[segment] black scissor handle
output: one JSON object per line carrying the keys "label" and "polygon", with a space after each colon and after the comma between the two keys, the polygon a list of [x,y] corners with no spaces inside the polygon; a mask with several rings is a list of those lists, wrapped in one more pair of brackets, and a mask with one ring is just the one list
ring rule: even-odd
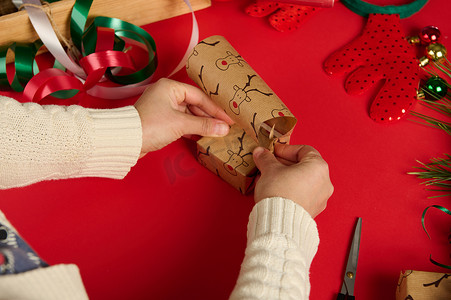
{"label": "black scissor handle", "polygon": [[337,300],[355,300],[355,296],[345,295],[341,293],[340,292],[337,296]]}

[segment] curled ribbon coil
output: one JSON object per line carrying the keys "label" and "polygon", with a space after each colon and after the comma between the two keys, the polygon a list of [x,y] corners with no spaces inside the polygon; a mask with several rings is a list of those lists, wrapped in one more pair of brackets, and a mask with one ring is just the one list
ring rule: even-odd
{"label": "curled ribbon coil", "polygon": [[[116,18],[102,17],[96,17],[90,25],[86,28],[87,19],[93,0],[76,0],[72,11],[70,24],[71,42],[75,45],[66,51],[61,44],[49,18],[39,0],[23,0],[24,6],[28,13],[30,20],[40,39],[30,44],[24,44],[14,43],[10,45],[0,47],[0,87],[9,87],[18,92],[23,92],[26,99],[30,101],[37,102],[50,95],[60,98],[70,98],[80,92],[85,92],[93,96],[110,99],[121,99],[141,94],[150,83],[158,64],[155,41],[149,33],[139,27]],[[188,55],[197,43],[199,34],[197,22],[190,4],[188,0],[183,0],[191,11],[193,21],[191,37],[186,53],[178,65],[168,77],[179,71],[184,65]],[[55,59],[54,67],[40,70],[35,58],[38,51],[44,45]],[[138,66],[131,54],[130,46],[139,48],[147,53],[147,62]],[[14,52],[14,75],[8,78],[6,64],[6,57],[9,51]],[[99,84],[107,80],[117,85],[115,86]]]}
{"label": "curled ribbon coil", "polygon": [[[451,211],[448,209],[442,206],[438,205],[430,205],[432,206],[428,206],[423,212],[421,219],[422,225],[424,230],[429,238],[431,238],[429,234],[426,229],[425,224],[425,217],[426,213],[430,208],[434,208],[439,210],[449,215],[451,215]],[[451,265],[446,265],[438,262],[433,259],[431,254],[429,259],[432,263],[436,265],[444,268],[451,269]],[[451,234],[449,237],[451,244]]]}

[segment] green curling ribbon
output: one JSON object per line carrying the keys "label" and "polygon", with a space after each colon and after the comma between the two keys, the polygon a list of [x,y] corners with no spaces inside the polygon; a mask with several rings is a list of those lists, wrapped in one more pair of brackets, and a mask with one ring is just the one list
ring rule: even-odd
{"label": "green curling ribbon", "polygon": [[[143,81],[148,78],[155,72],[158,62],[156,52],[156,45],[154,40],[151,35],[141,28],[130,23],[115,18],[101,17],[96,17],[87,29],[85,30],[87,24],[88,16],[93,0],[76,0],[71,14],[70,27],[71,39],[78,50],[85,56],[95,52],[97,40],[97,27],[105,27],[115,30],[115,37],[113,46],[113,50],[118,51],[124,51],[126,42],[121,38],[128,38],[143,44],[147,48],[148,54],[148,60],[147,65],[132,74],[124,75],[113,75],[109,67],[104,74],[113,82],[124,85],[138,83]],[[0,47],[0,87],[10,86],[15,91],[22,92],[25,86],[31,78],[39,72],[35,57],[42,44],[40,39],[31,44],[13,43],[9,45]],[[10,83],[7,76],[6,59],[8,51],[12,51],[15,56],[14,60],[15,70],[12,82]],[[53,93],[52,96],[65,99],[73,97],[78,91],[76,90],[64,90]],[[64,71],[65,69],[56,59],[53,67]]]}
{"label": "green curling ribbon", "polygon": [[106,17],[96,17],[93,22],[88,28],[84,34],[82,39],[82,43],[85,49],[86,55],[92,54],[95,50],[95,44],[92,42],[95,41],[97,27],[102,27],[114,29],[116,38],[114,49],[123,48],[124,42],[120,37],[129,38],[144,44],[148,50],[148,62],[146,66],[134,73],[127,75],[112,75],[110,68],[107,69],[106,74],[111,81],[124,85],[138,83],[148,78],[155,72],[158,62],[156,54],[156,45],[154,40],[149,33],[148,33],[143,29],[137,26],[119,19]]}
{"label": "green curling ribbon", "polygon": [[70,28],[71,38],[75,46],[81,51],[82,39],[83,35],[86,24],[89,11],[92,4],[93,0],[77,0],[74,5],[71,15]]}
{"label": "green curling ribbon", "polygon": [[127,75],[112,75],[110,68],[106,72],[106,76],[113,82],[124,85],[137,83],[143,81],[149,77],[155,72],[158,62],[156,54],[156,45],[154,40],[146,31],[139,27],[116,18],[102,17],[96,17],[90,26],[85,30],[88,14],[93,0],[77,0],[73,8],[71,16],[71,37],[74,44],[86,56],[95,52],[95,48],[97,39],[97,27],[103,27],[110,28],[115,30],[115,40],[113,50],[120,51],[124,50],[125,42],[119,37],[124,37],[129,38],[144,44],[148,50],[148,62],[146,66],[134,73]]}
{"label": "green curling ribbon", "polygon": [[429,0],[416,0],[411,3],[403,5],[397,6],[396,5],[380,6],[375,5],[359,0],[341,0],[342,3],[348,8],[355,13],[364,17],[368,17],[369,14],[396,14],[400,15],[400,18],[406,18],[418,12]]}
{"label": "green curling ribbon", "polygon": [[147,46],[148,54],[148,61],[146,66],[139,70],[131,74],[125,75],[113,75],[109,67],[105,75],[113,82],[124,85],[132,84],[141,82],[148,78],[155,72],[158,62],[156,54],[156,45],[151,35],[141,28],[132,24],[116,18],[102,17],[96,17],[90,26],[85,30],[88,14],[93,0],[77,0],[72,11],[71,18],[71,37],[74,44],[86,56],[95,52],[97,37],[97,27],[103,27],[115,30],[115,40],[113,50],[120,51],[124,49],[125,43],[120,37],[130,38]]}
{"label": "green curling ribbon", "polygon": [[[89,27],[88,28],[83,35],[82,42],[84,50],[84,56],[86,56],[95,52],[96,51],[97,39],[97,32],[96,28],[98,24],[96,24],[96,17],[93,24]],[[116,33],[115,34],[115,38],[113,48],[113,50],[118,51],[123,51],[125,48],[125,41],[119,37],[118,37]]]}
{"label": "green curling ribbon", "polygon": [[[35,59],[37,52],[43,45],[42,41],[39,39],[30,44],[18,43],[13,43],[10,45],[0,47],[0,88],[4,87],[8,87],[17,92],[22,92],[30,79],[39,72],[39,68]],[[9,49],[14,55],[14,64],[15,70],[11,84],[8,79],[6,62],[8,51]],[[55,97],[62,98],[68,98],[69,93],[62,91],[62,93],[55,95]],[[63,70],[66,70],[59,62],[55,60],[53,67]]]}
{"label": "green curling ribbon", "polygon": [[[38,40],[31,44],[16,43],[6,46],[0,47],[0,86],[10,86],[15,92],[22,92],[29,79],[35,75],[35,73],[39,72],[34,58],[35,58],[37,52],[42,45],[42,41]],[[14,62],[15,70],[12,82],[10,83],[7,76],[7,72],[6,61],[8,50],[11,50],[15,56]]]}
{"label": "green curling ribbon", "polygon": [[[444,207],[437,205],[431,205],[424,210],[421,219],[422,225],[424,230],[429,238],[430,240],[431,238],[425,227],[425,215],[427,211],[431,208],[435,208],[449,215],[451,215],[451,211]],[[451,266],[443,264],[440,263],[432,259],[432,255],[430,255],[430,261],[434,264],[441,267],[449,269],[451,269]]]}

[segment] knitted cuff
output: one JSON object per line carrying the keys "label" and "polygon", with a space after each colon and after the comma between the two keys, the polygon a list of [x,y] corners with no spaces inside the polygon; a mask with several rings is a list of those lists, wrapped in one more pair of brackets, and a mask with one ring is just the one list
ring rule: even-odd
{"label": "knitted cuff", "polygon": [[298,245],[300,249],[305,255],[309,262],[311,262],[317,251],[319,243],[319,237],[317,227],[315,222],[308,212],[299,205],[290,200],[279,197],[267,198],[257,203],[250,214],[248,226],[248,245],[255,239],[260,236],[270,233],[275,233],[283,235],[292,240]]}
{"label": "knitted cuff", "polygon": [[80,300],[89,299],[81,279],[78,267],[72,264],[66,265],[60,264],[58,265],[36,269],[26,272],[17,274],[0,276],[0,299],[19,299],[36,300],[40,299],[53,300]]}
{"label": "knitted cuff", "polygon": [[115,109],[88,109],[89,114],[92,121],[93,136],[92,141],[93,150],[92,154],[77,177],[105,177],[118,179],[122,179],[136,163],[140,155],[142,144],[142,134],[141,121],[138,113],[133,106],[128,106]]}
{"label": "knitted cuff", "polygon": [[[73,264],[61,264],[47,267],[42,267],[16,274],[0,275],[0,300],[13,299],[42,300],[40,299],[53,300],[58,300],[62,299],[69,300],[83,300],[88,298],[77,266]],[[0,223],[16,231],[15,234],[19,235],[0,209]]]}

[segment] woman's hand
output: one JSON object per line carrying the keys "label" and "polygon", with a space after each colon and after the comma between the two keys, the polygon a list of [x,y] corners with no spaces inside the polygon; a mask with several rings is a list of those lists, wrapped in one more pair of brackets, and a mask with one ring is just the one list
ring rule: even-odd
{"label": "woman's hand", "polygon": [[256,203],[268,197],[282,197],[291,200],[300,205],[314,218],[326,208],[327,201],[332,194],[334,189],[329,177],[329,170],[328,165],[321,156],[319,152],[310,146],[304,145],[292,145],[276,144],[275,151],[275,155],[260,146],[255,149],[253,154],[255,163],[261,172],[261,176],[256,185],[254,196]]}
{"label": "woman's hand", "polygon": [[145,91],[135,104],[135,106],[141,118],[143,134],[143,143],[140,158],[149,152],[160,149],[183,136],[193,134],[197,135],[218,137],[227,135],[229,131],[229,127],[233,122],[228,115],[205,94],[199,89],[190,85],[167,79],[161,79]]}

